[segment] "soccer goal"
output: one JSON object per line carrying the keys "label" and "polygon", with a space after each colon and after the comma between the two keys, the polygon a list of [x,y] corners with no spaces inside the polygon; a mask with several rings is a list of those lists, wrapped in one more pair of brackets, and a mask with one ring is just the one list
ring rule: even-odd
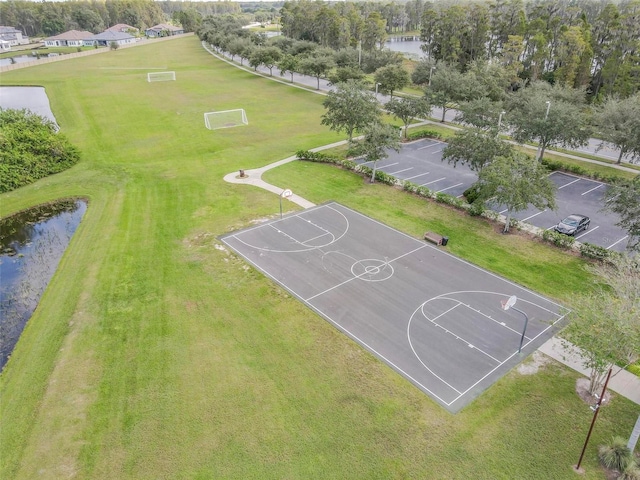
{"label": "soccer goal", "polygon": [[149,72],[147,75],[148,82],[165,81],[175,81],[176,79],[175,71],[170,71],[166,72]]}
{"label": "soccer goal", "polygon": [[211,130],[238,126],[243,125],[248,125],[248,121],[244,109],[235,109],[231,110],[212,112],[208,112],[204,114],[204,119],[206,127]]}

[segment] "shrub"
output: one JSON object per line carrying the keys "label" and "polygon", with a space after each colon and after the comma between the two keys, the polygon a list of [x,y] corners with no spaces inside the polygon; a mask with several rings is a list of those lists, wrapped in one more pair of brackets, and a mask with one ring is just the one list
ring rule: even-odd
{"label": "shrub", "polygon": [[453,196],[443,193],[437,192],[435,196],[436,201],[459,208],[463,208],[463,201]]}
{"label": "shrub", "polygon": [[543,239],[548,242],[552,243],[557,246],[563,248],[568,249],[572,247],[575,242],[575,238],[570,236],[564,235],[556,232],[552,230],[545,230],[543,234]]}
{"label": "shrub", "polygon": [[468,209],[469,215],[474,216],[481,216],[483,215],[485,211],[485,207],[484,202],[478,201],[475,202],[470,204],[469,208]]}
{"label": "shrub", "polygon": [[425,129],[427,130],[421,130],[413,131],[407,134],[407,140],[411,141],[420,139],[424,138],[428,138],[441,139],[441,134],[436,131]]}
{"label": "shrub", "polygon": [[618,480],[640,480],[640,467],[637,463],[633,458],[618,478]]}
{"label": "shrub", "polygon": [[464,191],[463,194],[468,203],[472,204],[475,203],[479,196],[480,192],[480,186],[476,183],[474,183],[474,184]]}
{"label": "shrub", "polygon": [[609,444],[601,445],[598,450],[598,455],[601,463],[605,468],[623,471],[629,466],[633,459],[631,451],[627,448],[625,440],[622,438],[617,436],[612,438]]}
{"label": "shrub", "polygon": [[598,259],[604,259],[610,257],[610,251],[603,247],[585,242],[585,243],[581,244],[580,248],[580,252],[582,256],[589,258]]}
{"label": "shrub", "polygon": [[52,122],[27,110],[0,109],[0,136],[2,147],[0,151],[0,193],[7,192],[32,183],[47,176],[66,170],[78,162],[80,155],[76,147],[69,142],[64,135],[56,133],[56,125]]}

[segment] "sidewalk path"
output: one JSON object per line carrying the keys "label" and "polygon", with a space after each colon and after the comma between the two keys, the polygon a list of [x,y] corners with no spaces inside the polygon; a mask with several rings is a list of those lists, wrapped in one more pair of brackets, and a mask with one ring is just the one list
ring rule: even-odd
{"label": "sidewalk path", "polygon": [[[239,176],[240,171],[229,173],[223,179],[230,183],[250,185],[265,189],[278,195],[282,193],[284,189],[265,182],[261,177],[263,173],[271,169],[296,160],[297,156],[292,156],[257,169],[246,170],[244,178]],[[640,378],[629,372],[616,367],[611,377],[608,388],[634,402],[640,405]],[[541,346],[538,350],[561,363],[588,377],[590,373],[582,367],[582,363],[579,356],[575,354],[569,354],[558,338],[553,337]],[[288,199],[304,208],[309,208],[315,206],[315,204],[295,194]],[[315,152],[335,147],[346,143],[346,140],[310,150]]]}

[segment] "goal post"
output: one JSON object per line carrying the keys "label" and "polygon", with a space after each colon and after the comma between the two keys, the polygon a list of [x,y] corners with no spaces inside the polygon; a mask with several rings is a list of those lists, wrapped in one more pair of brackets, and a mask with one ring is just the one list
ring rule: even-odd
{"label": "goal post", "polygon": [[248,121],[244,109],[232,109],[234,110],[229,110],[204,113],[204,119],[206,128],[212,130],[239,126],[244,125],[248,125]]}
{"label": "goal post", "polygon": [[166,72],[151,72],[147,73],[147,78],[148,82],[165,81],[175,81],[176,79],[175,71],[168,71]]}

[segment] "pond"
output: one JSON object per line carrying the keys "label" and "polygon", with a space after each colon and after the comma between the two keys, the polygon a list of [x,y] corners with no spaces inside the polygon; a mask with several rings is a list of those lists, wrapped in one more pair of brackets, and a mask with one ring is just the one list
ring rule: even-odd
{"label": "pond", "polygon": [[46,118],[57,124],[55,117],[51,109],[48,97],[43,87],[0,86],[0,107],[7,109],[17,109],[15,110],[27,109],[36,114]]}
{"label": "pond", "polygon": [[24,328],[39,302],[87,208],[86,200],[68,199],[45,205],[41,205],[0,220],[0,304],[0,370],[4,367]]}

